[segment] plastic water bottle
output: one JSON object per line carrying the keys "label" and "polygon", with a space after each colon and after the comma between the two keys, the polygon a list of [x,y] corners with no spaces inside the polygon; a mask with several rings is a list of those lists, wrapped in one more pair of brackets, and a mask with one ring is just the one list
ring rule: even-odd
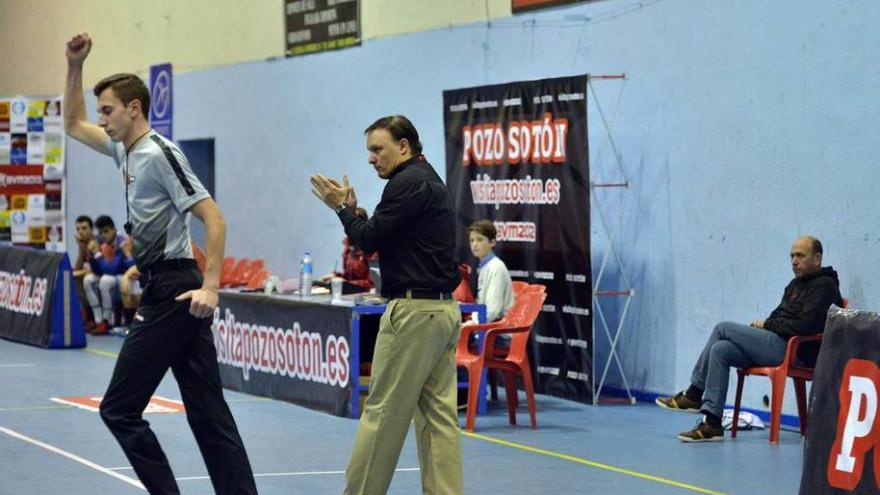
{"label": "plastic water bottle", "polygon": [[301,299],[309,299],[311,292],[313,269],[312,260],[309,252],[307,250],[301,260],[299,274],[299,290]]}

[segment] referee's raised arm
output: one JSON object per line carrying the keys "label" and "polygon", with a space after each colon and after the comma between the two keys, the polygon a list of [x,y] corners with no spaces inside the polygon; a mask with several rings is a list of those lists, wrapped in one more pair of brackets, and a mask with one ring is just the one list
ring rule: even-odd
{"label": "referee's raised arm", "polygon": [[68,135],[97,151],[106,155],[112,154],[107,144],[107,135],[103,129],[88,121],[83,94],[82,74],[83,64],[91,49],[92,41],[87,33],[80,33],[73,37],[66,45],[66,56],[68,64],[68,68],[63,102],[65,130]]}

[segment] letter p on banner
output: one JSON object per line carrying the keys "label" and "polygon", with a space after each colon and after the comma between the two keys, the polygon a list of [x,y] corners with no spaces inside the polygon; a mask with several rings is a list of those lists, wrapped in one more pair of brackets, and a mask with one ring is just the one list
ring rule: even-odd
{"label": "letter p on banner", "polygon": [[[839,393],[840,409],[838,417],[836,437],[828,461],[828,481],[831,486],[850,491],[854,490],[861,480],[866,454],[873,447],[877,446],[880,439],[880,415],[878,415],[878,388],[880,388],[880,368],[874,362],[861,359],[851,359],[846,364],[841,381]],[[880,488],[880,447],[874,453],[874,465],[875,481]]]}

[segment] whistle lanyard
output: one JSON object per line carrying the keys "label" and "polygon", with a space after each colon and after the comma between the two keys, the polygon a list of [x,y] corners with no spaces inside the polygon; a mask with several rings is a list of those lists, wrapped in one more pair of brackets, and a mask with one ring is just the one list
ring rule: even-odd
{"label": "whistle lanyard", "polygon": [[126,216],[126,221],[124,225],[124,231],[130,236],[132,231],[132,226],[130,212],[129,191],[130,177],[129,172],[130,168],[129,159],[130,150],[145,136],[151,131],[149,129],[140,136],[130,145],[126,151],[124,172],[125,192]]}

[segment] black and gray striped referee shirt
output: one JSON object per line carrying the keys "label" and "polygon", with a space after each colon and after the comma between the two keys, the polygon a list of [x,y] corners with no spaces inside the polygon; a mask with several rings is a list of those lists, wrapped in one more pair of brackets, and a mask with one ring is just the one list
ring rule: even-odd
{"label": "black and gray striped referee shirt", "polygon": [[175,259],[193,258],[189,232],[190,209],[194,204],[211,196],[197,178],[184,154],[173,142],[151,130],[134,144],[127,154],[123,145],[107,140],[109,149],[123,175],[123,181],[127,179],[129,183],[127,192],[136,263],[141,272],[159,261]]}

